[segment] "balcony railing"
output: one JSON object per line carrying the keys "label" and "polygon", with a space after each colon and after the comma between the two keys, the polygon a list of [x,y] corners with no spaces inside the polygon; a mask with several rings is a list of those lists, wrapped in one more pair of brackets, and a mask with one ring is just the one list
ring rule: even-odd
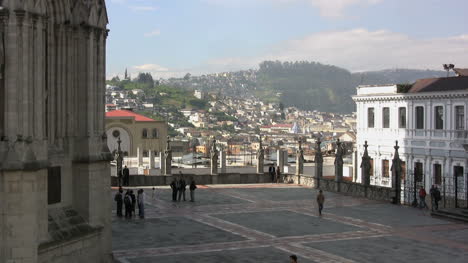
{"label": "balcony railing", "polygon": [[406,136],[409,137],[431,137],[448,139],[453,140],[467,140],[468,138],[468,131],[466,130],[444,130],[440,129],[436,130],[432,129],[406,129]]}

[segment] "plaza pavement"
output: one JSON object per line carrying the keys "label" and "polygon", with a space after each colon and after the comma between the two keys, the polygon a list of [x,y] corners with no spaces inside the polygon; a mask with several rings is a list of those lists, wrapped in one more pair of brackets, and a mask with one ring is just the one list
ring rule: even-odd
{"label": "plaza pavement", "polygon": [[[432,218],[427,210],[423,210],[325,192],[326,200],[323,216],[319,218],[315,199],[317,190],[300,186],[279,184],[265,184],[261,185],[222,185],[200,186],[196,191],[196,202],[172,202],[170,188],[158,186],[154,200],[150,188],[146,187],[146,219],[133,218],[129,220],[115,216],[115,202],[112,221],[113,247],[114,258],[120,263],[153,262],[173,263],[178,262],[289,262],[289,255],[296,254],[300,263],[313,262],[448,262],[468,262],[468,224]],[[188,189],[185,198],[189,199]]]}

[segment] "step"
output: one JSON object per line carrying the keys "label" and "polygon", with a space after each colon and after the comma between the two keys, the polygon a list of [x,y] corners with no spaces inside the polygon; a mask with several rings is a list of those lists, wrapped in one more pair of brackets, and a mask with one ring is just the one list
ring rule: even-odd
{"label": "step", "polygon": [[432,211],[431,216],[436,217],[453,220],[468,223],[468,216],[462,216],[457,214],[447,213],[440,213],[440,211],[436,211],[438,212],[433,212]]}

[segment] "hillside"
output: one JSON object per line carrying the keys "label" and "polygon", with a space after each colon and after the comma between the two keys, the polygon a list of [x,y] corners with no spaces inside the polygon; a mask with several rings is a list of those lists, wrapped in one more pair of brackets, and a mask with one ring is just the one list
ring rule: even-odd
{"label": "hillside", "polygon": [[411,83],[421,78],[440,77],[447,76],[445,71],[407,69],[397,69],[352,73],[345,69],[331,65],[326,65],[314,62],[291,62],[265,61],[260,64],[258,70],[249,70],[206,75],[187,78],[165,80],[165,84],[172,87],[177,87],[187,90],[201,89],[219,94],[241,98],[255,96],[266,102],[282,103],[286,106],[295,106],[302,109],[319,111],[348,113],[355,110],[355,105],[351,98],[356,92],[356,86],[363,84],[371,85],[388,84],[398,84]]}

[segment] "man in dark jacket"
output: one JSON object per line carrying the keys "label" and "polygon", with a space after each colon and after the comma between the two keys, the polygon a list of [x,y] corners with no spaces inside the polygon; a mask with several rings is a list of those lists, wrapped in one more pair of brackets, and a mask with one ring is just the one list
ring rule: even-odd
{"label": "man in dark jacket", "polygon": [[433,184],[430,190],[431,202],[432,205],[431,208],[432,211],[437,210],[438,210],[438,202],[439,202],[441,198],[439,189],[434,185]]}
{"label": "man in dark jacket", "polygon": [[124,197],[125,213],[125,217],[127,218],[131,218],[132,216],[133,209],[132,208],[132,202],[129,189],[127,191]]}
{"label": "man in dark jacket", "polygon": [[275,168],[273,164],[270,164],[269,169],[269,174],[271,178],[272,183],[273,182],[275,182],[275,175],[276,173]]}
{"label": "man in dark jacket", "polygon": [[123,216],[122,211],[123,201],[123,197],[122,192],[123,194],[123,190],[120,186],[119,189],[114,198],[117,204],[117,215],[118,217],[122,217]]}
{"label": "man in dark jacket", "polygon": [[186,187],[186,183],[184,179],[183,180],[183,176],[181,176],[179,182],[179,187],[178,191],[179,191],[178,197],[178,201],[181,201],[181,197],[183,196],[183,201],[186,201],[185,196]]}
{"label": "man in dark jacket", "polygon": [[174,177],[170,185],[170,186],[172,190],[172,201],[177,201],[177,190],[178,192],[176,180]]}
{"label": "man in dark jacket", "polygon": [[129,170],[126,165],[123,170],[123,182],[124,186],[129,186]]}

